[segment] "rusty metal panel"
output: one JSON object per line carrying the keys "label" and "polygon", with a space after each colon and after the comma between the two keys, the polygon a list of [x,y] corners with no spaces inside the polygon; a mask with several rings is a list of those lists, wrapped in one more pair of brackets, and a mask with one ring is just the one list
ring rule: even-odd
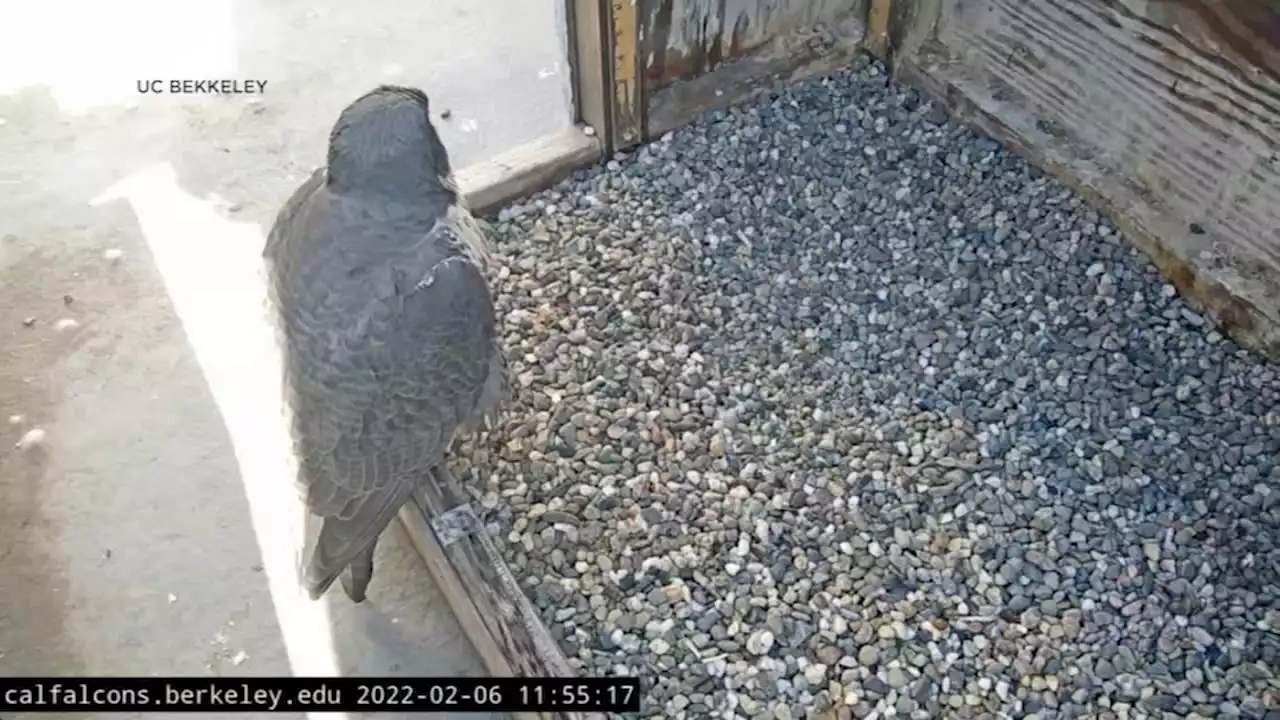
{"label": "rusty metal panel", "polygon": [[641,61],[648,89],[655,91],[680,80],[690,80],[711,72],[725,63],[752,55],[764,46],[784,36],[806,33],[820,26],[833,26],[848,16],[865,14],[865,0],[639,0],[640,10]]}

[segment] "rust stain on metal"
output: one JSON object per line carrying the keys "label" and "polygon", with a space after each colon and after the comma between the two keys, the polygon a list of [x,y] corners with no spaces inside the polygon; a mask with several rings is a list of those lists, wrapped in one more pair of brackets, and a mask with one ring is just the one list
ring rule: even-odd
{"label": "rust stain on metal", "polygon": [[[689,81],[708,74],[731,62],[759,56],[778,44],[793,39],[819,35],[824,30],[856,18],[859,26],[865,21],[868,0],[639,0],[643,67],[646,90],[652,93],[679,81]],[[892,25],[892,19],[886,14],[885,25]],[[910,5],[905,0],[892,6]],[[860,27],[857,41],[863,36]]]}
{"label": "rust stain on metal", "polygon": [[[848,65],[862,52],[865,32],[865,0],[726,0],[726,11],[707,21],[705,27],[720,27],[718,46],[709,34],[699,34],[703,27],[703,16],[690,16],[688,10],[696,0],[674,0],[652,5],[644,16],[645,27],[659,29],[658,33],[641,33],[645,50],[646,132],[650,138],[686,124],[709,110],[721,109],[781,86],[787,81],[829,73]],[[696,24],[681,24],[681,17]]]}
{"label": "rust stain on metal", "polygon": [[650,84],[659,83],[668,76],[667,65],[667,49],[670,43],[673,13],[673,0],[645,0],[641,38],[645,47],[646,67],[646,79]]}
{"label": "rust stain on metal", "polygon": [[645,79],[651,91],[681,80],[690,80],[709,73],[728,62],[752,56],[771,41],[817,22],[834,19],[842,13],[855,11],[863,0],[847,0],[837,3],[816,2],[812,0],[642,0],[641,20]]}

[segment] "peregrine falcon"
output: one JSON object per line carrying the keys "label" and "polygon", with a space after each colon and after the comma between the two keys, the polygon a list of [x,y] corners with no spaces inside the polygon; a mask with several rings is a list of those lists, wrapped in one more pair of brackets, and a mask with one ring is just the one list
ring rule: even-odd
{"label": "peregrine falcon", "polygon": [[381,85],[344,108],[330,134],[326,167],[316,171],[282,206],[263,250],[268,284],[284,360],[284,382],[301,485],[309,511],[324,520],[303,580],[311,598],[318,599],[338,577],[352,602],[363,602],[372,574],[376,540],[416,488],[443,470],[446,452],[456,435],[472,431],[495,414],[507,391],[506,366],[485,271],[490,258],[481,228],[466,209],[453,178],[448,154],[431,122],[427,95],[418,89]]}

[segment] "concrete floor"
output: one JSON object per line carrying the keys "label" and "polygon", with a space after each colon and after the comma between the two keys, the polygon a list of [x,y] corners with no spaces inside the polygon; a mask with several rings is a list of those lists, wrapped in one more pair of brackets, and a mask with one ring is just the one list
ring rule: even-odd
{"label": "concrete floor", "polygon": [[[286,195],[321,160],[329,126],[342,105],[380,81],[419,85],[450,118],[437,122],[459,168],[570,126],[570,93],[559,0],[507,0],[503,2],[375,3],[241,1],[88,3],[64,0],[44,3],[0,22],[0,301],[4,358],[0,366],[0,417],[23,416],[3,429],[8,444],[0,447],[0,674],[262,674],[479,675],[484,671],[397,523],[383,539],[369,602],[353,607],[338,590],[314,604],[299,595],[293,574],[303,530],[290,479],[270,334],[262,320],[258,257],[265,232]],[[269,81],[262,97],[139,96],[136,79],[233,78]],[[36,426],[46,432],[44,444],[22,453],[12,444]]]}

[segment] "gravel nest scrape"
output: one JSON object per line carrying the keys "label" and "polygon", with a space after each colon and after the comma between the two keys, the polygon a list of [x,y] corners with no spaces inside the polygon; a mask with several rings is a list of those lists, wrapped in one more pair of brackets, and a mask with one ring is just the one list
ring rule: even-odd
{"label": "gravel nest scrape", "polygon": [[1276,368],[1238,348],[1181,300],[1125,238],[1067,189],[989,139],[949,122],[872,62],[705,119],[502,212],[493,234],[502,262],[497,289],[516,396],[500,427],[478,444],[466,469],[512,566],[565,652],[587,674],[638,674],[649,679],[644,715],[670,717],[1277,717],[1279,704],[1280,560],[1280,406]]}

